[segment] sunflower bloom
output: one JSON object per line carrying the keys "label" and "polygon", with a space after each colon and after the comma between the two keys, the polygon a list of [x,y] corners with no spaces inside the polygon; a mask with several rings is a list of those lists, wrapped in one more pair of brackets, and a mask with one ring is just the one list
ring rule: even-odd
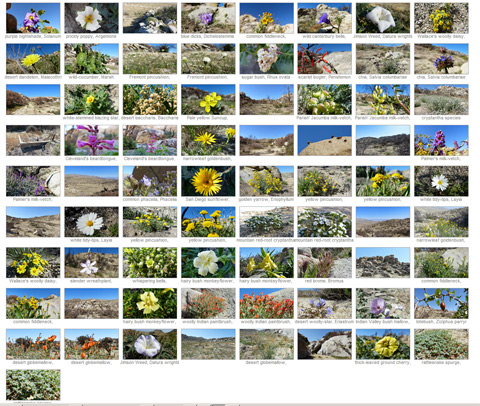
{"label": "sunflower bloom", "polygon": [[218,193],[221,189],[221,185],[222,181],[221,176],[215,169],[211,168],[202,168],[195,174],[191,181],[195,188],[196,192],[201,194],[205,196],[210,196]]}

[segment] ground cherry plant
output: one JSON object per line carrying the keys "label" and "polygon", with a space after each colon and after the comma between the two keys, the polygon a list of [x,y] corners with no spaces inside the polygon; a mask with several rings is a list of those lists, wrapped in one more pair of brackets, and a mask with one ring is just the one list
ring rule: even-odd
{"label": "ground cherry plant", "polygon": [[251,294],[253,295],[244,294],[242,299],[240,301],[240,318],[245,319],[286,319],[293,318],[294,310],[294,301],[291,299],[275,300],[275,296],[263,295],[263,292],[259,295]]}

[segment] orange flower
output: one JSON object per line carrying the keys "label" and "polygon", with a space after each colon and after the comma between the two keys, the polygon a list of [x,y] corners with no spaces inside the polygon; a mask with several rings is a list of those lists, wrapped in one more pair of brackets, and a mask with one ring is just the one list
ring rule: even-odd
{"label": "orange flower", "polygon": [[47,350],[47,346],[45,344],[42,348],[45,350]]}
{"label": "orange flower", "polygon": [[47,341],[51,342],[55,340],[56,339],[56,335],[53,335],[47,339],[49,340]]}
{"label": "orange flower", "polygon": [[80,348],[83,350],[85,350],[89,348],[88,343],[86,343]]}
{"label": "orange flower", "polygon": [[81,356],[84,360],[86,358],[86,354],[83,352],[82,351]]}
{"label": "orange flower", "polygon": [[116,347],[114,346],[113,345],[112,350],[115,350]]}
{"label": "orange flower", "polygon": [[67,360],[69,358],[69,354],[67,354],[66,356]]}

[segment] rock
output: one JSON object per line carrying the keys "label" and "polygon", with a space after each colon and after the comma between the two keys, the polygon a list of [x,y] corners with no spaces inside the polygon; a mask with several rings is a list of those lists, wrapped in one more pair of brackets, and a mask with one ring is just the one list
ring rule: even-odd
{"label": "rock", "polygon": [[56,171],[49,176],[45,182],[45,184],[54,196],[60,196],[61,192],[61,176],[60,172]]}
{"label": "rock", "polygon": [[346,335],[339,335],[332,337],[323,343],[319,352],[320,355],[326,355],[334,357],[343,357],[341,358],[351,357],[352,349],[352,339],[351,335],[344,334]]}
{"label": "rock", "polygon": [[17,31],[17,21],[16,17],[8,13],[6,15],[6,27],[7,33],[16,33]]}
{"label": "rock", "polygon": [[307,338],[303,335],[299,333],[298,334],[298,359],[307,359],[311,358],[311,352],[309,348],[309,342]]}
{"label": "rock", "polygon": [[241,180],[247,183],[251,180],[256,172],[260,173],[261,176],[265,177],[267,173],[270,173],[273,177],[278,178],[282,181],[282,175],[278,168],[273,166],[243,166],[240,172],[240,176]]}
{"label": "rock", "polygon": [[468,248],[464,247],[466,248],[461,247],[463,248],[446,249],[448,250],[444,252],[442,256],[445,260],[453,261],[452,264],[456,272],[458,269],[461,265],[464,260],[468,264],[469,256]]}
{"label": "rock", "polygon": [[389,155],[406,156],[410,155],[410,134],[398,134],[398,135],[379,137],[363,137],[356,140],[356,145],[357,155],[368,155],[372,156],[383,155]]}
{"label": "rock", "polygon": [[207,13],[215,13],[214,21],[218,21],[224,24],[230,25],[235,24],[236,16],[235,7],[217,7],[209,6],[206,4],[197,8],[188,14],[188,17],[193,20],[197,20],[200,21],[200,14]]}
{"label": "rock", "polygon": [[201,291],[197,291],[192,289],[183,289],[182,291],[181,302],[181,306],[182,310],[188,305],[193,303],[194,299],[202,295]]}
{"label": "rock", "polygon": [[341,258],[334,260],[332,267],[330,270],[330,278],[352,278],[352,262],[350,258]]}

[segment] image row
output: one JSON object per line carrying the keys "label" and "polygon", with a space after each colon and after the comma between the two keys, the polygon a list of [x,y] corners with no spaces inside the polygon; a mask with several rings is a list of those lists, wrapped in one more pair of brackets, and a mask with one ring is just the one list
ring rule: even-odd
{"label": "image row", "polygon": [[[347,166],[292,166],[230,166],[123,166],[122,170],[123,197],[178,197],[235,197],[238,183],[241,197],[252,196],[292,197],[325,196],[352,197],[352,178],[356,196],[372,196],[429,197],[437,196],[468,197],[469,166],[415,166],[413,176],[414,188],[410,186],[410,166],[357,166],[353,177],[352,167]],[[90,197],[120,196],[119,166],[75,166],[65,165],[63,169],[59,166],[6,166],[6,197],[39,196],[61,197],[63,184],[63,195],[67,197],[83,196]],[[180,175],[181,189],[177,191],[177,175]]]}
{"label": "image row", "polygon": [[[296,289],[290,288],[240,288],[238,301],[236,296],[237,288],[182,288],[180,293],[177,288],[124,288],[121,296],[118,288],[65,288],[63,302],[60,288],[6,288],[6,319],[12,319],[138,319],[177,319],[177,305],[182,319],[235,319],[237,310],[240,319],[348,319],[407,320],[411,318],[411,301],[413,301],[413,318],[423,320],[468,319],[469,303],[469,288],[415,288],[411,299],[411,288],[359,288],[355,289],[343,288],[300,288]],[[295,299],[298,305],[295,312]]]}
{"label": "image row", "polygon": [[31,124],[33,125],[6,125],[6,156],[61,156],[62,143],[65,156],[93,157],[132,156],[177,156],[179,146],[181,156],[235,156],[238,142],[240,156],[348,156],[353,154],[359,156],[410,156],[412,143],[414,155],[419,156],[469,156],[469,125],[414,125],[414,138],[411,142],[411,125],[356,125],[354,135],[352,125],[242,125],[238,126],[232,125],[182,125],[179,135],[176,125],[124,125],[120,134],[120,127],[115,125],[64,125],[63,137],[59,125]]}
{"label": "image row", "polygon": [[[181,48],[177,50],[177,44],[167,43],[126,43],[122,45],[123,64],[119,55],[119,44],[105,43],[101,44],[75,43],[64,44],[62,65],[61,44],[37,43],[33,44],[6,44],[6,75],[58,75],[62,73],[73,75],[100,75],[115,74],[141,75],[145,74],[226,75],[238,73],[247,75],[279,74],[290,75],[297,73],[301,75],[348,75],[355,74],[410,75],[411,55],[414,62],[413,74],[430,75],[438,74],[447,75],[467,75],[469,57],[468,44],[439,43],[429,44],[425,43],[412,45],[412,50],[409,43],[374,43],[356,44],[356,54],[355,72],[352,66],[352,44],[299,43],[296,48],[297,65],[295,66],[295,44],[289,43],[284,44],[268,43],[251,44],[219,43],[182,43]],[[240,64],[236,72],[236,56],[237,50]],[[180,70],[177,69],[177,56],[180,52]]]}
{"label": "image row", "polygon": [[[237,208],[233,206],[187,206],[179,208],[167,206],[141,207],[65,207],[62,214],[62,208],[58,206],[6,206],[6,238],[60,238],[63,227],[65,238],[85,237],[102,238],[111,243],[111,237],[145,238],[149,237],[166,238],[182,237],[191,238],[295,238],[348,238],[352,237],[381,238],[465,238],[469,236],[469,208],[465,206],[415,206],[412,211],[410,206],[358,206],[353,208],[346,206],[298,206],[296,215],[294,206],[243,206],[238,208],[239,225],[236,216]],[[355,211],[355,228],[352,221],[353,211]],[[177,219],[181,222],[177,226]]]}
{"label": "image row", "polygon": [[6,32],[10,34],[41,34],[78,33],[117,34],[121,32],[128,34],[171,34],[184,33],[235,34],[238,28],[240,34],[294,34],[296,23],[298,33],[319,34],[366,34],[408,34],[412,32],[418,34],[426,33],[435,34],[469,34],[469,12],[468,3],[414,3],[411,11],[410,3],[371,3],[367,2],[355,3],[274,3],[270,2],[238,3],[239,16],[237,21],[237,4],[233,2],[225,3],[181,3],[178,8],[176,3],[121,3],[122,11],[119,10],[119,3],[65,3],[61,17],[60,3],[39,3],[7,3],[6,13],[7,21]]}
{"label": "image row", "polygon": [[[114,84],[65,84],[62,97],[61,85],[51,84],[6,84],[6,115],[60,115],[75,116],[86,115],[115,116],[121,114],[128,116],[206,116],[217,115],[226,116],[235,115],[238,109],[239,115],[254,115],[345,116],[376,116],[380,115],[401,116],[415,115],[420,116],[460,116],[469,114],[469,84],[415,84],[412,96],[410,84],[357,84],[352,97],[352,86],[348,84],[299,84],[296,90],[293,84],[240,84],[236,95],[236,84],[196,85],[156,84],[125,84],[121,86]],[[180,90],[180,111],[176,107]]]}
{"label": "image row", "polygon": [[[225,279],[235,278],[237,274],[242,279],[292,279],[296,277],[302,279],[332,279],[357,278],[410,278],[413,263],[413,277],[418,278],[455,279],[469,277],[469,247],[446,247],[438,248],[416,247],[413,251],[413,262],[411,258],[410,247],[356,247],[354,253],[351,247],[299,247],[296,251],[296,259],[293,247],[240,247],[237,252],[235,247],[207,248],[129,247],[122,250],[123,257],[119,258],[119,249],[114,247],[103,248],[71,247],[65,248],[61,258],[60,248],[48,247],[6,247],[6,277],[13,280],[42,278],[47,279],[62,278],[62,272],[66,279],[113,278],[143,279],[147,282],[152,279],[186,278]],[[354,270],[352,264],[352,257],[354,260]]]}

